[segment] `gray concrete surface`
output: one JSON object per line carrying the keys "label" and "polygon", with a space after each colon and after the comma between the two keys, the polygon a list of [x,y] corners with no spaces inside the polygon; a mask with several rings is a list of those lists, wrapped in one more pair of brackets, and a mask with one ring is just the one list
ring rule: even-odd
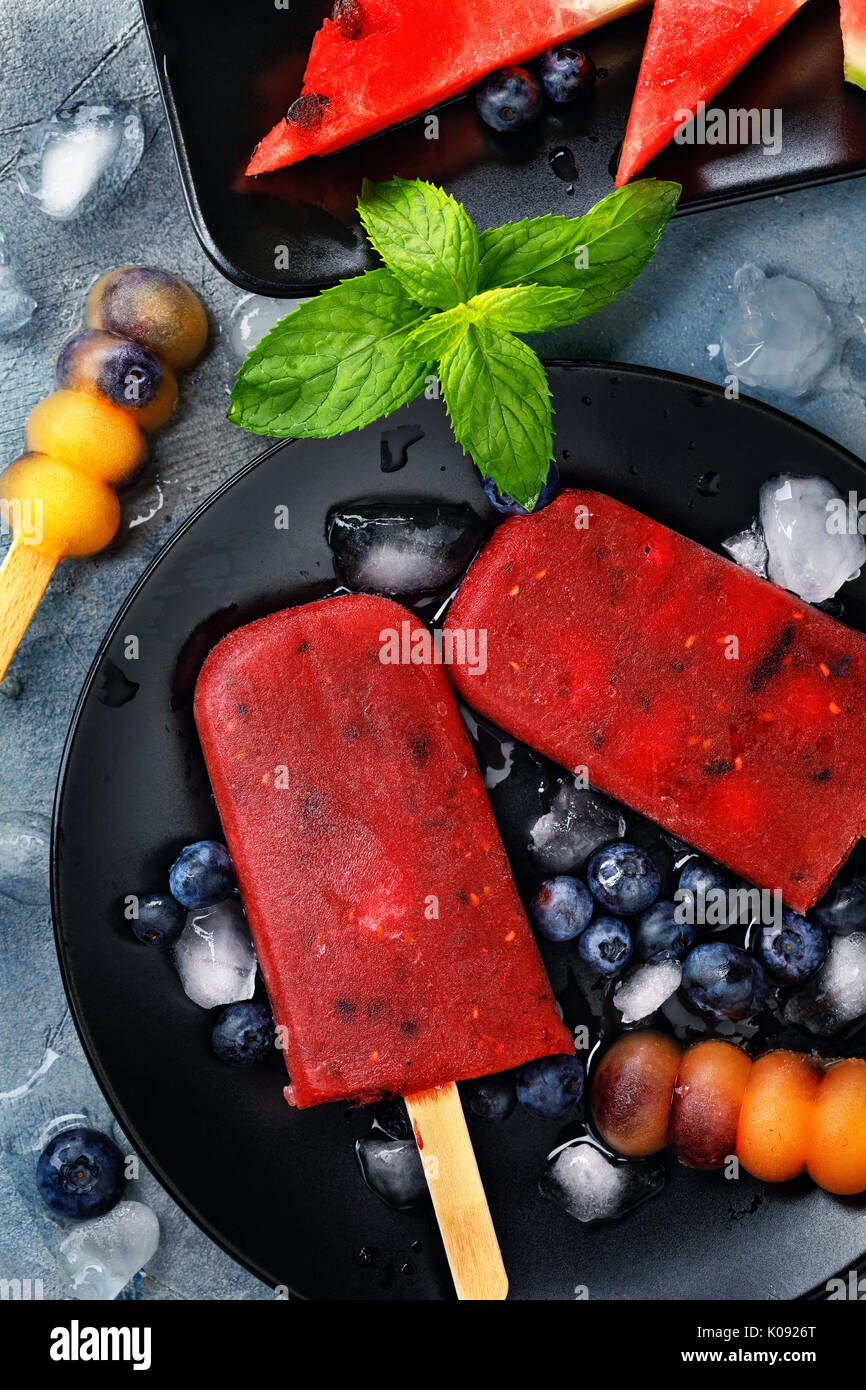
{"label": "gray concrete surface", "polygon": [[[0,344],[0,460],[9,461],[22,450],[22,424],[30,407],[51,389],[53,356],[79,320],[85,290],[97,273],[112,265],[143,261],[177,270],[200,292],[218,329],[240,294],[213,269],[196,242],[186,214],[138,9],[132,0],[6,0],[0,12],[0,46],[4,67],[0,110],[0,227],[18,254],[39,307],[30,327]],[[165,499],[151,519],[135,527],[121,551],[92,561],[66,564],[56,575],[0,692],[0,812],[49,812],[61,749],[76,696],[101,637],[120,602],[151,557],[198,502],[260,450],[257,442],[225,421],[224,410],[233,368],[225,340],[216,331],[211,352],[183,381],[181,408],[156,443],[153,467],[124,503],[130,517],[144,516]],[[866,295],[866,180],[858,180],[680,220],[672,227],[653,266],[624,300],[581,326],[544,339],[545,352],[646,363],[719,381],[720,369],[707,353],[731,299],[731,276],[744,259],[806,279],[824,295],[835,312]],[[0,896],[0,1278],[42,1279],[45,1297],[58,1296],[53,1255],[61,1235],[34,1193],[32,1131],[39,1117],[81,1112],[110,1128],[107,1108],[81,1054],[64,996],[54,952],[47,895],[36,906],[22,906]],[[78,222],[53,223],[20,196],[12,170],[22,130],[72,96],[135,99],[147,125],[145,157],[119,204]],[[166,1299],[258,1299],[273,1295],[202,1236],[150,1177],[142,1177],[144,1193],[157,1209],[163,1228],[162,1246],[129,1296]],[[831,380],[831,386],[791,405],[791,411],[863,456],[866,452],[866,404]],[[14,1096],[50,1057],[57,1056],[31,1090]]]}

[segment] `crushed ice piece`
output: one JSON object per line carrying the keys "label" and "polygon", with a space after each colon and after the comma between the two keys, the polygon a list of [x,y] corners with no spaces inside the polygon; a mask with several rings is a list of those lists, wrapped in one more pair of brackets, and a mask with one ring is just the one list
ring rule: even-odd
{"label": "crushed ice piece", "polygon": [[617,985],[613,995],[613,1006],[621,1013],[623,1025],[638,1022],[656,1012],[679,988],[682,978],[682,963],[674,959],[659,959],[631,967]]}
{"label": "crushed ice piece", "polygon": [[551,800],[551,809],[537,820],[530,830],[529,851],[537,867],[545,874],[564,874],[582,868],[595,850],[625,836],[626,822],[620,807],[602,794],[583,786],[576,780],[562,783]]}
{"label": "crushed ice piece", "polygon": [[815,291],[807,284],[783,275],[768,276],[752,263],[747,263],[735,273],[734,286],[739,306],[728,318],[723,331],[722,345],[726,368],[745,385],[762,387],[792,396],[801,396],[812,387],[829,365],[834,353],[835,342],[832,322]]}
{"label": "crushed ice piece", "polygon": [[18,157],[16,173],[20,191],[34,201],[46,215],[59,220],[70,220],[91,211],[100,204],[118,197],[139,163],[144,147],[144,127],[137,108],[128,101],[112,103],[92,102],[66,106],[26,130]]}
{"label": "crushed ice piece", "polygon": [[741,531],[721,542],[722,549],[740,566],[763,578],[767,577],[768,552],[764,537],[756,518],[748,529]]}
{"label": "crushed ice piece", "polygon": [[251,351],[278,322],[293,312],[307,300],[273,298],[254,294],[245,294],[236,303],[229,316],[228,335],[231,350],[235,357],[241,360]]}
{"label": "crushed ice piece", "polygon": [[706,344],[706,350],[710,359],[715,359],[721,350],[721,344],[717,343]]}
{"label": "crushed ice piece", "polygon": [[830,1036],[866,1016],[866,932],[854,931],[849,934],[832,936],[828,953],[819,971],[799,990],[788,998],[784,1011],[785,1022],[801,1026],[814,1035]]}
{"label": "crushed ice piece", "polygon": [[485,789],[491,790],[507,780],[513,770],[516,748],[516,744],[486,722],[480,719],[465,704],[459,703],[460,713],[475,750],[482,772]]}
{"label": "crushed ice piece", "polygon": [[463,504],[410,502],[359,504],[331,512],[327,524],[327,538],[333,552],[338,576],[347,587],[392,597],[415,599],[432,596],[454,585],[466,569],[484,537],[484,527],[471,508]]}
{"label": "crushed ice piece", "polygon": [[809,602],[818,603],[833,597],[844,583],[856,577],[866,558],[866,541],[857,528],[857,516],[850,517],[848,505],[831,483],[823,477],[797,477],[782,474],[765,482],[760,490],[760,522],[768,552],[768,578]]}
{"label": "crushed ice piece", "polygon": [[0,337],[5,337],[15,332],[27,324],[35,311],[37,302],[30,293],[24,281],[20,267],[16,259],[9,250],[6,236],[0,231]]}
{"label": "crushed ice piece", "polygon": [[113,1300],[138,1271],[152,1258],[158,1246],[160,1233],[158,1220],[151,1208],[138,1201],[121,1201],[107,1214],[94,1220],[81,1223],[60,1243],[58,1260],[63,1280],[72,1298],[84,1300]]}
{"label": "crushed ice piece", "polygon": [[0,894],[23,904],[47,906],[49,899],[49,862],[51,826],[48,817],[37,813],[7,812],[0,815]]}
{"label": "crushed ice piece", "polygon": [[356,1152],[365,1182],[386,1204],[398,1210],[407,1210],[426,1203],[429,1195],[422,1161],[414,1138],[406,1139],[385,1137],[382,1133],[374,1132],[356,1141]]}
{"label": "crushed ice piece", "polygon": [[257,962],[242,908],[237,898],[230,898],[213,908],[189,911],[184,929],[173,948],[173,958],[185,992],[195,1002],[205,1009],[250,999],[254,993]]}
{"label": "crushed ice piece", "polygon": [[549,1158],[539,1184],[542,1195],[556,1202],[570,1215],[582,1223],[590,1224],[619,1219],[662,1190],[665,1182],[665,1170],[661,1164],[620,1160],[609,1157],[588,1139],[577,1139],[554,1151]]}

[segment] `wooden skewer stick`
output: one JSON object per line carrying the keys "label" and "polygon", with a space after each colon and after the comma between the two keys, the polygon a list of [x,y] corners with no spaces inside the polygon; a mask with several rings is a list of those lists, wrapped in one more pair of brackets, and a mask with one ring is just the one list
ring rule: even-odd
{"label": "wooden skewer stick", "polygon": [[456,1084],[452,1083],[405,1097],[458,1297],[462,1300],[504,1300],[508,1291],[508,1280],[473,1150]]}
{"label": "wooden skewer stick", "polygon": [[25,540],[17,532],[0,569],[0,679],[2,679],[33,616],[59,560],[55,557],[46,555]]}

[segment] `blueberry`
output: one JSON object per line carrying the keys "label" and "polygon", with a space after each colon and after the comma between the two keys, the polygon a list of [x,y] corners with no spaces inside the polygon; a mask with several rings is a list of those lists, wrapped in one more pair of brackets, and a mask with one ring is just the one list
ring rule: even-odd
{"label": "blueberry", "polygon": [[86,330],[72,337],[63,347],[56,361],[56,380],[61,388],[84,390],[89,388],[111,403],[126,409],[149,405],[158,394],[164,378],[164,368],[153,354],[136,342],[97,330]]}
{"label": "blueberry", "polygon": [[765,1003],[768,988],[765,973],[760,963],[741,948],[722,942],[697,944],[687,955],[684,964],[681,989],[688,1003],[699,1012],[716,1019],[743,1020],[758,1014]]}
{"label": "blueberry", "polygon": [[569,1116],[580,1102],[583,1093],[585,1078],[585,1069],[582,1061],[573,1055],[553,1055],[528,1063],[518,1071],[516,1079],[516,1096],[522,1107],[532,1114],[542,1119],[561,1120]]}
{"label": "blueberry", "polygon": [[543,102],[542,91],[537,81],[523,68],[510,66],[499,69],[485,77],[476,90],[476,106],[481,119],[493,129],[499,132],[507,132],[524,128],[536,120],[541,112]]}
{"label": "blueberry", "polygon": [[514,1109],[516,1102],[516,1090],[514,1073],[509,1071],[467,1081],[463,1086],[463,1096],[468,1110],[474,1117],[491,1122],[500,1122],[508,1118]]}
{"label": "blueberry", "polygon": [[544,881],[530,907],[530,913],[533,924],[541,936],[548,940],[560,942],[576,938],[585,928],[591,919],[594,907],[592,897],[584,883],[565,874]]}
{"label": "blueberry", "polygon": [[834,884],[814,910],[814,916],[821,925],[829,930],[840,932],[862,931],[866,929],[866,892],[861,884],[856,880],[848,884]]}
{"label": "blueberry", "polygon": [[534,514],[548,506],[554,499],[559,489],[560,479],[558,467],[555,461],[551,461],[546,480],[542,487],[535,505],[531,513],[508,495],[501,492],[491,477],[485,476],[482,483],[484,493],[496,510],[505,515],[522,516]]}
{"label": "blueberry", "polygon": [[541,54],[538,60],[538,70],[546,95],[556,103],[572,102],[588,93],[594,86],[596,74],[595,65],[585,52],[573,44],[567,43],[553,48]]}
{"label": "blueberry", "polygon": [[642,913],[633,931],[635,956],[637,960],[646,961],[665,956],[683,960],[696,941],[696,932],[694,926],[676,921],[677,908],[673,902],[661,900]]}
{"label": "blueberry", "polygon": [[577,948],[579,955],[590,968],[606,977],[616,975],[629,963],[633,953],[632,937],[628,926],[617,917],[602,916],[595,919],[578,938]]}
{"label": "blueberry", "polygon": [[822,964],[828,948],[827,934],[823,926],[785,908],[782,913],[781,926],[764,926],[758,930],[755,941],[755,953],[772,979],[781,984],[799,983],[814,974]]}
{"label": "blueberry", "polygon": [[39,1157],[36,1172],[37,1187],[47,1206],[58,1216],[76,1219],[96,1218],[110,1211],[120,1199],[125,1183],[123,1154],[111,1138],[100,1131],[83,1127],[74,1127],[60,1132],[48,1142]]}
{"label": "blueberry", "polygon": [[131,923],[132,929],[136,937],[147,945],[166,946],[172,944],[182,932],[186,917],[185,909],[171,895],[151,894],[139,900],[138,915]]}
{"label": "blueberry", "polygon": [[229,895],[237,884],[231,859],[225,846],[217,842],[205,840],[186,846],[170,868],[169,883],[172,896],[187,909],[200,909],[215,906]]}
{"label": "blueberry", "polygon": [[675,901],[687,906],[688,921],[700,926],[709,920],[709,925],[721,927],[734,923],[736,916],[728,923],[730,900],[728,896],[730,892],[740,886],[736,877],[721,866],[707,858],[699,856],[688,861],[681,872]]}
{"label": "blueberry", "polygon": [[592,894],[607,911],[620,915],[636,914],[649,907],[659,895],[662,879],[657,865],[646,850],[622,840],[601,849],[590,859],[587,871],[587,882]]}
{"label": "blueberry", "polygon": [[212,1031],[211,1039],[214,1053],[221,1061],[242,1066],[250,1066],[262,1061],[268,1056],[275,1043],[275,1025],[269,1008],[262,1002],[250,1000],[230,1004],[222,1010]]}

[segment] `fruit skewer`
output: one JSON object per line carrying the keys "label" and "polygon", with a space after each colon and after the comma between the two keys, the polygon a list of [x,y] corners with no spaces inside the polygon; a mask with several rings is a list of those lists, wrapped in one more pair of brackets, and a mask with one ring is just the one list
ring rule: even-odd
{"label": "fruit skewer", "polygon": [[856,1057],[828,1062],[790,1050],[772,1050],[753,1061],[741,1047],[719,1039],[706,1039],[684,1050],[675,1039],[654,1030],[641,1030],[622,1034],[603,1055],[594,1070],[591,1086],[591,1113],[597,1133],[612,1150],[629,1158],[644,1158],[670,1146],[684,1165],[703,1170],[719,1169],[735,1158],[750,1175],[767,1182],[785,1182],[807,1173],[821,1188],[838,1195],[853,1195],[866,1190],[866,1062]]}
{"label": "fruit skewer", "polygon": [[57,565],[65,558],[91,555],[108,547],[120,526],[120,506],[114,489],[134,479],[148,459],[147,435],[162,427],[176,408],[178,396],[175,372],[192,364],[204,349],[208,331],[206,313],[194,292],[178,277],[151,267],[124,267],[107,273],[93,287],[86,302],[86,328],[63,347],[56,364],[57,390],[33,407],[27,423],[27,450],[0,475],[3,522],[11,527],[14,537],[0,570],[0,680],[5,673]]}

